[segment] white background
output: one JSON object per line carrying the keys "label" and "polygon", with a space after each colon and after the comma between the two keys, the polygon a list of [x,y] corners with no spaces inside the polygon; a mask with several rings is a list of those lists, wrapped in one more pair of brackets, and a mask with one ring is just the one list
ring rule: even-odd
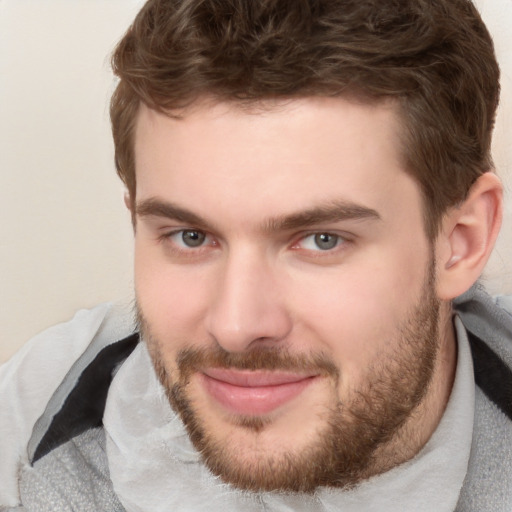
{"label": "white background", "polygon": [[[123,205],[123,188],[114,171],[107,102],[115,84],[109,68],[109,54],[141,5],[141,0],[0,0],[0,362],[38,331],[68,318],[78,309],[109,300],[132,302],[132,244],[129,217]],[[503,75],[502,101],[495,138],[494,153],[499,175],[506,181],[508,190],[512,189],[512,38],[512,0],[481,0],[477,3],[494,37]],[[512,292],[512,204],[509,198],[506,222],[497,249],[485,276],[486,285],[495,293]]]}

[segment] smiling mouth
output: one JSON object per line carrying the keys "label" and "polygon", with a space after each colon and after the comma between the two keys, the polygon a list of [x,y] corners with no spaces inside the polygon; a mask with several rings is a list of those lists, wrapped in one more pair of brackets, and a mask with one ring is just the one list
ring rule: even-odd
{"label": "smiling mouth", "polygon": [[213,368],[202,371],[200,375],[203,385],[207,392],[213,399],[230,412],[238,415],[251,416],[259,416],[268,414],[295,398],[319,376],[317,375],[308,375],[277,371],[254,371]]}

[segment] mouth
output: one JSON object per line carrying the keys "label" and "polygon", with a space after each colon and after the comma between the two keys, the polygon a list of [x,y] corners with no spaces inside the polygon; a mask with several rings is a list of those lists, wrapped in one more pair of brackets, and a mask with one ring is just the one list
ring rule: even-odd
{"label": "mouth", "polygon": [[230,412],[238,415],[257,416],[268,414],[291,401],[303,392],[319,376],[276,371],[257,371],[211,368],[204,371],[200,374],[203,386],[211,397],[224,408]]}

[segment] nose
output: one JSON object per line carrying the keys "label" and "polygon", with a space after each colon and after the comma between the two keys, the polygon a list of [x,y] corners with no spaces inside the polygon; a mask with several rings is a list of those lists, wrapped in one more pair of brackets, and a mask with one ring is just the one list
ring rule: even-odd
{"label": "nose", "polygon": [[255,346],[272,345],[287,338],[292,326],[291,319],[286,307],[284,294],[277,271],[262,257],[246,254],[232,254],[227,257],[222,270],[217,276],[216,285],[207,317],[207,326],[209,333],[221,347],[230,352],[244,352]]}

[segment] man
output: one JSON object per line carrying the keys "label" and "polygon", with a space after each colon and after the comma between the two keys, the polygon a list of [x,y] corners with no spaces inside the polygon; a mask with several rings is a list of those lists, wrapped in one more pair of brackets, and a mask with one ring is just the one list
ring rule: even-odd
{"label": "man", "polygon": [[[490,144],[499,89],[499,73],[488,32],[469,0],[348,1],[149,0],[115,51],[112,64],[120,79],[111,107],[117,170],[126,185],[135,236],[136,334],[123,314],[105,305],[79,315],[67,326],[51,330],[3,369],[2,392],[7,404],[2,439],[16,439],[5,448],[3,505],[35,510],[397,510],[464,511],[509,510],[511,505],[512,317],[475,285],[491,252],[501,221],[502,186],[492,171]],[[42,388],[36,374],[51,361],[55,375]]]}

